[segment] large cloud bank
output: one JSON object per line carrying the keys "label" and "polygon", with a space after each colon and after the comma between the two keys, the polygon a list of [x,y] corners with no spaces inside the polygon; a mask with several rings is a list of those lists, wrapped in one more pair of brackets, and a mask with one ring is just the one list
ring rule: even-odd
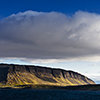
{"label": "large cloud bank", "polygon": [[54,12],[48,12],[50,13],[42,12],[31,11],[27,11],[25,12],[21,12],[17,14],[11,14],[13,15],[7,17],[0,21],[0,57],[21,58],[25,60],[27,59],[25,58],[36,59],[56,59],[54,60],[64,59],[68,60],[69,59],[81,59],[81,61],[84,57],[86,61],[90,60],[93,58],[97,58],[97,60],[100,56],[100,15],[93,13],[84,12],[80,11],[76,12],[73,16],[68,16],[62,13]]}

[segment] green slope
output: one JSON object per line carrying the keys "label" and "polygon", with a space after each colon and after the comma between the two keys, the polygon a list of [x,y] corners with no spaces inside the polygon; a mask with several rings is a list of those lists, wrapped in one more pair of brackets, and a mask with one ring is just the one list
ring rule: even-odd
{"label": "green slope", "polygon": [[85,76],[73,71],[69,71],[60,69],[46,68],[48,67],[33,66],[17,65],[10,65],[4,64],[0,64],[0,85],[3,86],[3,85],[6,86],[23,85],[47,85],[51,86],[49,85],[58,86],[65,86],[82,85],[91,84],[95,84],[95,82]]}

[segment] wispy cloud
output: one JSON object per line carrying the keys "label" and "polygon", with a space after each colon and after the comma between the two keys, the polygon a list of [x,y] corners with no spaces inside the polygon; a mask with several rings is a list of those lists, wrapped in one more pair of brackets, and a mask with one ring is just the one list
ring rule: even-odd
{"label": "wispy cloud", "polygon": [[100,74],[87,74],[88,77],[92,79],[96,82],[100,84]]}
{"label": "wispy cloud", "polygon": [[[12,15],[7,17],[0,21],[0,57],[9,57],[14,58],[12,57],[20,58],[24,58],[25,61],[28,57],[27,61],[30,59],[37,60],[41,62],[45,59],[52,62],[53,61],[69,60],[92,61],[100,61],[100,15],[93,13],[84,12],[80,11],[76,12],[72,17],[70,17],[62,13],[54,12],[50,12],[48,13],[42,12],[26,11],[26,12],[15,14]],[[32,60],[29,61],[33,62]]]}
{"label": "wispy cloud", "polygon": [[0,58],[0,62],[5,62],[5,60],[1,59]]}

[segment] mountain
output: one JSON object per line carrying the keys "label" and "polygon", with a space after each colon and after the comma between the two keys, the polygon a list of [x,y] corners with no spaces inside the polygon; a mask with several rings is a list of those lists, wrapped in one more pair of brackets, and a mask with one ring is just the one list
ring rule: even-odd
{"label": "mountain", "polygon": [[77,85],[94,84],[96,83],[94,81],[90,79],[85,76],[73,71],[71,71],[60,69],[50,68],[37,66],[23,65],[6,64],[0,64],[0,85],[6,85],[10,86],[15,85],[51,85],[64,86]]}

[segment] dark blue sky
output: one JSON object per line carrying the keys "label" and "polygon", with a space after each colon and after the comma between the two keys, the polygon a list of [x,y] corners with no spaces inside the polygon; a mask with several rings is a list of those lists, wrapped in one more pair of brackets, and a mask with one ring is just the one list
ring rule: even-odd
{"label": "dark blue sky", "polygon": [[14,13],[23,12],[27,10],[31,10],[38,11],[48,12],[55,11],[64,13],[72,15],[70,14],[72,14],[79,10],[85,11],[89,12],[100,13],[100,0],[0,0],[0,17],[2,18],[10,15]]}

